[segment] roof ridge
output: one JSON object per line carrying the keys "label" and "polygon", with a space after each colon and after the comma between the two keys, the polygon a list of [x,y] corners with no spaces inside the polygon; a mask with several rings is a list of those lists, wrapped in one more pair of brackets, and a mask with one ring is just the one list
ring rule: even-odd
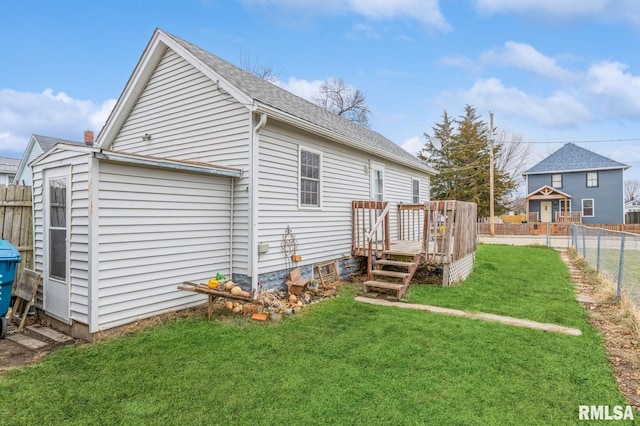
{"label": "roof ridge", "polygon": [[557,172],[564,172],[588,170],[623,169],[629,168],[629,166],[569,142],[564,145],[524,172],[523,175]]}
{"label": "roof ridge", "polygon": [[207,66],[252,99],[297,118],[338,134],[362,145],[386,152],[391,156],[419,165],[423,168],[431,170],[416,157],[380,133],[352,122],[331,112],[312,102],[288,91],[281,87],[265,80],[183,39],[161,29],[159,30],[199,59]]}

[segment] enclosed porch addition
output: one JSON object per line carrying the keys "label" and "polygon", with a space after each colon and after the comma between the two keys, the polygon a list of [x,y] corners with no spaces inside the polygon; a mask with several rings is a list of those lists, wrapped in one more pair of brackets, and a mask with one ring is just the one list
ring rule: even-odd
{"label": "enclosed porch addition", "polygon": [[447,285],[464,280],[472,272],[477,244],[476,231],[477,207],[475,203],[456,201],[430,201],[418,204],[397,204],[394,209],[391,203],[384,201],[352,201],[352,251],[355,256],[363,256],[367,258],[367,279],[364,283],[365,293],[369,291],[389,292],[400,298],[405,294],[419,265],[424,262],[439,266],[442,270],[442,285]]}

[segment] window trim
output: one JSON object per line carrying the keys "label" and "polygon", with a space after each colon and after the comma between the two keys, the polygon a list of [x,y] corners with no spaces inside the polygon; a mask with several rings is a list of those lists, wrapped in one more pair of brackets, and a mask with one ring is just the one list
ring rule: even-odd
{"label": "window trim", "polygon": [[[419,204],[420,202],[420,180],[419,178],[415,178],[411,178],[412,183],[411,188],[411,196],[412,204]],[[417,182],[417,198],[416,200],[416,195],[414,190],[414,186]]]}
{"label": "window trim", "polygon": [[[595,188],[599,187],[599,174],[596,170],[595,172],[586,172],[586,187],[589,188]],[[589,176],[592,174],[596,175],[595,176],[595,185],[590,185],[590,181]]]}
{"label": "window trim", "polygon": [[[298,186],[297,190],[298,208],[308,210],[314,210],[322,209],[322,201],[323,171],[323,153],[318,150],[299,145],[298,148],[298,165],[297,170]],[[302,151],[317,155],[318,155],[319,170],[318,183],[318,205],[303,204],[301,195],[302,185],[302,179],[312,179],[310,178],[303,178],[302,173]]]}
{"label": "window trim", "polygon": [[[562,189],[563,185],[563,176],[561,173],[551,174],[551,187],[557,189]],[[559,184],[557,187],[554,182],[554,177],[559,177]]]}
{"label": "window trim", "polygon": [[[595,200],[592,198],[588,198],[586,199],[582,199],[581,202],[581,209],[582,217],[595,217]],[[586,215],[585,212],[585,201],[591,201],[591,206],[592,214],[590,215]]]}

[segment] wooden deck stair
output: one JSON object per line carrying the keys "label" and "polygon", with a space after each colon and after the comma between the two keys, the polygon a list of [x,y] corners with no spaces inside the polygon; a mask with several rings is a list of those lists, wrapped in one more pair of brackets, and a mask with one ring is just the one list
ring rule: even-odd
{"label": "wooden deck stair", "polygon": [[423,255],[419,252],[403,250],[387,250],[382,252],[382,258],[375,261],[375,263],[368,273],[371,278],[363,283],[365,295],[378,295],[382,293],[389,293],[390,297],[398,299],[402,298],[408,288],[412,278]]}

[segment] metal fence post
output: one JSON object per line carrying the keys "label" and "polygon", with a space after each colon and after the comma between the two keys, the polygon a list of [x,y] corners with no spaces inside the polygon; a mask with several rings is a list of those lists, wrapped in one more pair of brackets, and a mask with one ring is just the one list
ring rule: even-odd
{"label": "metal fence post", "polygon": [[620,255],[619,266],[618,277],[617,290],[616,301],[619,302],[621,297],[621,292],[623,271],[624,257],[624,252],[625,238],[626,234],[622,232],[621,241]]}
{"label": "metal fence post", "polygon": [[586,259],[586,228],[583,227],[582,233],[582,237],[583,253],[582,253],[584,258]]}
{"label": "metal fence post", "polygon": [[597,253],[596,266],[596,270],[599,271],[600,269],[600,257],[601,237],[601,229],[598,229],[597,234]]}
{"label": "metal fence post", "polygon": [[546,243],[547,247],[550,247],[550,237],[549,233],[550,227],[550,223],[547,223],[546,230]]}

